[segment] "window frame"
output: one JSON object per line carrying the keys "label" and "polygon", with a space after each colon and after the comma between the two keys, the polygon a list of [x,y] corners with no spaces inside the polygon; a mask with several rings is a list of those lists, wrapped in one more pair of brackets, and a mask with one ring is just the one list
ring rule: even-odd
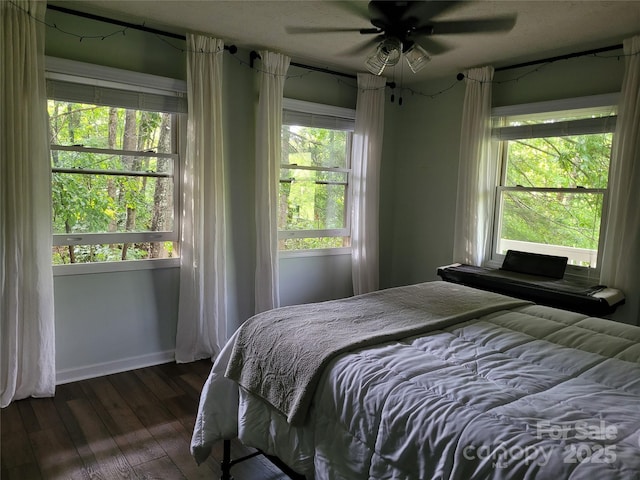
{"label": "window frame", "polygon": [[533,127],[527,126],[495,126],[502,118],[517,116],[534,116],[541,114],[591,109],[596,110],[607,108],[614,110],[618,103],[619,93],[606,94],[492,108],[491,114],[492,120],[492,139],[494,143],[498,169],[497,182],[494,195],[494,212],[492,222],[491,250],[487,264],[493,267],[499,267],[504,260],[505,255],[497,252],[502,222],[502,204],[503,192],[513,191],[524,192],[562,192],[572,194],[602,194],[602,214],[600,220],[596,267],[573,265],[567,265],[566,273],[571,276],[590,277],[599,276],[607,222],[609,190],[609,180],[606,189],[577,187],[540,187],[506,186],[506,170],[508,158],[507,141],[528,138],[539,138],[570,135],[586,135],[606,132],[614,134],[617,114],[602,118],[570,120],[547,124],[540,124]]}
{"label": "window frame", "polygon": [[[278,240],[300,238],[351,237],[351,217],[350,213],[352,200],[352,146],[355,123],[355,110],[347,108],[287,98],[283,98],[283,119],[282,126],[296,126],[345,131],[349,132],[346,145],[347,167],[327,167],[305,166],[280,163],[279,170],[280,174],[284,170],[299,170],[346,173],[346,182],[327,182],[325,183],[346,185],[344,207],[345,224],[344,228],[334,229],[278,230]],[[333,247],[290,250],[278,250],[279,256],[283,258],[292,257],[317,256],[345,254],[351,254],[351,246],[346,247]],[[287,112],[294,116],[294,120],[287,120]],[[278,185],[286,180],[279,179]]]}
{"label": "window frame", "polygon": [[[52,232],[52,246],[150,242],[170,241],[176,243],[176,256],[171,258],[161,258],[52,265],[54,276],[72,275],[178,267],[180,263],[179,239],[181,226],[180,217],[182,160],[185,154],[186,122],[186,82],[174,79],[51,57],[46,57],[45,62],[46,79],[54,85],[58,82],[92,87],[98,92],[102,89],[121,91],[126,95],[140,95],[140,103],[152,105],[159,99],[167,99],[169,110],[161,110],[172,114],[172,142],[174,146],[173,153],[143,152],[72,145],[60,145],[50,144],[50,150],[160,158],[171,158],[173,172],[169,175],[158,172],[135,172],[100,170],[83,170],[81,174],[113,175],[151,177],[172,177],[173,195],[173,226],[171,231],[145,232],[109,232],[58,234]],[[51,173],[80,173],[70,169],[51,167]],[[74,103],[84,102],[92,105],[102,105],[90,98],[75,100],[67,100]],[[137,108],[125,103],[121,105],[110,105],[119,108]],[[148,106],[137,110],[160,111]],[[47,99],[53,99],[48,90]]]}

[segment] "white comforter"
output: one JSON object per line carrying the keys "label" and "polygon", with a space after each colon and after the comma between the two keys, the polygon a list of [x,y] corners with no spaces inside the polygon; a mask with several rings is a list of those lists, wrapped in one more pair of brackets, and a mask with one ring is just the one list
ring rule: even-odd
{"label": "white comforter", "polygon": [[294,427],[261,400],[239,391],[235,384],[224,377],[233,338],[220,355],[203,390],[192,442],[192,454],[201,462],[218,439],[239,437],[243,442],[275,455],[311,479],[431,479],[512,478],[640,479],[640,328],[539,306],[528,306],[499,312],[422,336],[409,338],[344,354],[331,362],[319,384],[307,423],[302,427]]}

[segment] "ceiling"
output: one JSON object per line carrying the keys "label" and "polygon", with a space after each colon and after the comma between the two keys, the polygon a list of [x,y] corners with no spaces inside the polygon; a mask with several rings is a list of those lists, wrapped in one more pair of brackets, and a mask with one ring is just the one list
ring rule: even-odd
{"label": "ceiling", "polygon": [[[209,34],[242,48],[253,49],[267,48],[290,55],[293,61],[349,73],[363,71],[368,52],[348,53],[354,47],[369,39],[357,32],[294,34],[287,32],[287,27],[314,27],[367,28],[372,26],[367,19],[367,1],[291,0],[287,1],[253,0],[222,1],[216,0],[79,0],[49,2],[72,9],[182,34],[189,31]],[[450,48],[447,52],[433,56],[431,62],[419,73],[413,74],[406,68],[404,74],[405,83],[453,75],[469,67],[488,65],[499,67],[620,44],[624,39],[640,32],[640,0],[630,1],[507,0],[493,1],[464,1],[433,20],[461,20],[516,14],[515,28],[507,33],[448,35],[436,38]]]}

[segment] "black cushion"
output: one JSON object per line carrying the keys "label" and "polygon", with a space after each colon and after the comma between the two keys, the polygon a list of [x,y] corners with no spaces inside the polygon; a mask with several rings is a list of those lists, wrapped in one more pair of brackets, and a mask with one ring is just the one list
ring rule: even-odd
{"label": "black cushion", "polygon": [[563,278],[568,259],[567,257],[563,257],[511,250],[508,250],[502,265],[501,270],[541,276],[559,279]]}

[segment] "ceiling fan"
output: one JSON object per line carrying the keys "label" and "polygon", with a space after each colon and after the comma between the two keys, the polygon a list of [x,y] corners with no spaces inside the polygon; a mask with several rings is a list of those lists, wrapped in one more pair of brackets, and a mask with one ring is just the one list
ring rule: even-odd
{"label": "ceiling fan", "polygon": [[404,56],[411,70],[415,73],[424,67],[433,55],[441,54],[450,49],[435,37],[440,35],[508,32],[515,26],[515,15],[501,16],[489,18],[439,21],[433,19],[447,11],[454,9],[467,2],[459,0],[445,1],[424,0],[420,1],[403,1],[373,0],[368,3],[368,14],[350,7],[348,3],[339,2],[369,21],[374,26],[367,28],[294,27],[287,28],[288,33],[312,33],[357,32],[363,35],[374,35],[376,36],[346,52],[352,55],[358,54],[368,50],[375,45],[375,51],[367,58],[366,67],[372,74],[381,75],[386,67],[395,65]]}

